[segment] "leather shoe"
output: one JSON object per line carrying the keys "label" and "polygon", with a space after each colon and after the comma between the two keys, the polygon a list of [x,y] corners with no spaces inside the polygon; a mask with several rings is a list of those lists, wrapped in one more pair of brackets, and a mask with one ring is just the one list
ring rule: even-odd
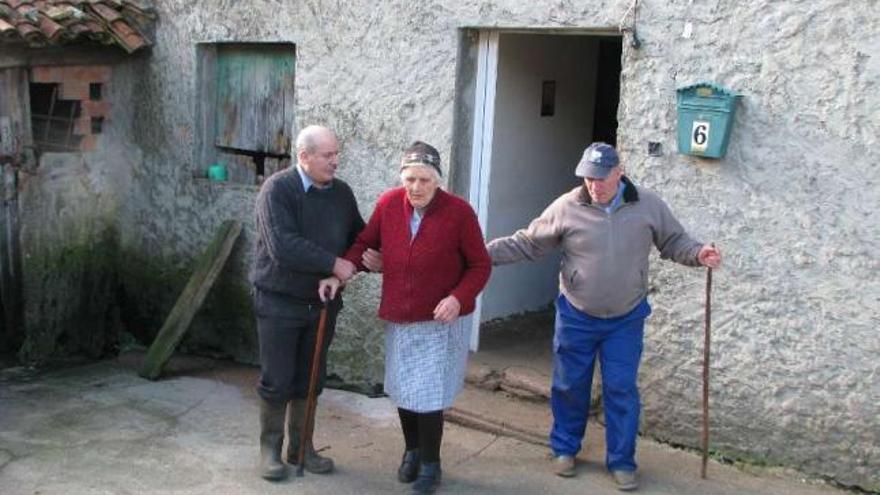
{"label": "leather shoe", "polygon": [[419,467],[419,449],[414,449],[405,451],[398,471],[398,480],[403,483],[410,483],[415,481],[418,475]]}
{"label": "leather shoe", "polygon": [[553,461],[553,471],[557,476],[566,477],[571,477],[575,476],[575,460],[574,456],[566,455],[557,455]]}
{"label": "leather shoe", "polygon": [[612,471],[612,475],[617,485],[617,489],[621,491],[632,491],[638,489],[638,482],[634,471],[615,470],[617,471]]}
{"label": "leather shoe", "polygon": [[428,463],[424,462],[420,464],[419,473],[413,487],[413,493],[420,495],[430,495],[435,493],[441,481],[441,471],[440,462]]}

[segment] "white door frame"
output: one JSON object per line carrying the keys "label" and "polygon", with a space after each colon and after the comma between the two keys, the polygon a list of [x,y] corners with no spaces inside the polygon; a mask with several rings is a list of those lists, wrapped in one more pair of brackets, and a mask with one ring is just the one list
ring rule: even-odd
{"label": "white door frame", "polygon": [[[499,38],[499,31],[483,30],[479,32],[477,70],[474,109],[474,125],[470,173],[469,201],[476,211],[480,225],[484,233],[487,232],[488,199],[493,137],[497,77]],[[471,327],[470,350],[476,352],[479,346],[482,294],[476,298],[475,310],[471,316]]]}

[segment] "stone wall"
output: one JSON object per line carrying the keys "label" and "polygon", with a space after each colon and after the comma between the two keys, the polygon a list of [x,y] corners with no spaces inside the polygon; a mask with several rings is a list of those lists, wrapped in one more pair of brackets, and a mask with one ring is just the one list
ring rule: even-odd
{"label": "stone wall", "polygon": [[[845,484],[880,490],[878,355],[878,224],[870,209],[879,202],[878,167],[880,11],[877,0],[639,1],[637,31],[643,45],[637,50],[624,43],[618,144],[633,179],[660,192],[695,236],[715,240],[727,256],[725,267],[716,274],[712,378],[713,448],[724,455],[792,467]],[[257,187],[209,184],[197,179],[208,164],[197,163],[198,149],[196,42],[286,41],[296,44],[296,126],[321,122],[337,130],[343,143],[340,176],[354,186],[363,214],[368,215],[378,194],[395,182],[395,160],[404,145],[417,137],[439,145],[445,160],[452,149],[457,56],[469,50],[459,46],[462,28],[550,28],[614,33],[630,1],[513,1],[336,2],[220,1],[207,4],[157,0],[159,19],[152,57],[135,82],[136,105],[133,138],[143,153],[121,216],[121,246],[168,259],[192,259],[226,217],[249,220]],[[703,272],[656,261],[652,274],[654,316],[650,321],[642,373],[644,433],[684,445],[698,445]],[[744,94],[727,158],[718,162],[689,158],[675,153],[675,88],[701,80],[724,84]],[[348,304],[331,358],[334,372],[348,381],[376,382],[381,374],[381,328],[374,318],[378,281],[365,276],[347,292]],[[210,329],[214,322],[201,316],[196,334],[238,358],[253,357],[253,326],[247,327],[245,273],[254,236],[249,224],[232,261],[235,287],[223,337]],[[662,143],[661,157],[648,157],[648,140]]]}

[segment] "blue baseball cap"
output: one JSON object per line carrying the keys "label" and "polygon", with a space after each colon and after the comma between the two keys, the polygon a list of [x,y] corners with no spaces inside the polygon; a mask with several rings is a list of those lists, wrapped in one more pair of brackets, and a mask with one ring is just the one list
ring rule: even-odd
{"label": "blue baseball cap", "polygon": [[576,168],[575,175],[582,178],[603,179],[608,176],[613,168],[619,164],[619,157],[614,147],[604,142],[594,142],[585,150],[581,159]]}

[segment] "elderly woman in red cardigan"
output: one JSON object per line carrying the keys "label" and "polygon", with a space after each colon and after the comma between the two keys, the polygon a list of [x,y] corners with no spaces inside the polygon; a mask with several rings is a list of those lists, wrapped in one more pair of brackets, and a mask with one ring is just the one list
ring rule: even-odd
{"label": "elderly woman in red cardigan", "polygon": [[[463,386],[469,342],[469,327],[462,317],[473,312],[476,297],[486,284],[491,270],[491,263],[475,213],[467,202],[439,188],[441,179],[440,156],[434,147],[417,141],[406,150],[400,166],[401,187],[388,191],[381,196],[367,225],[345,256],[364,271],[362,256],[369,249],[382,251],[383,281],[379,317],[387,322],[386,345],[385,391],[397,405],[405,443],[405,450],[397,478],[404,483],[414,482],[414,493],[434,493],[440,481],[440,446],[443,429],[443,410],[450,407]],[[323,298],[328,291],[334,296],[339,280],[331,278],[323,280],[320,289]]]}

